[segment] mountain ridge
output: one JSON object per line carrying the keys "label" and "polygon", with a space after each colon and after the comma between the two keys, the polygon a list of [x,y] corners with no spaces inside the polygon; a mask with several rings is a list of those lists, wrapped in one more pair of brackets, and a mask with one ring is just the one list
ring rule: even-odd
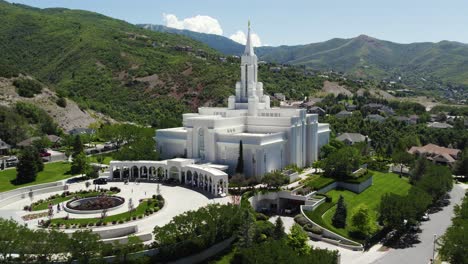
{"label": "mountain ridge", "polygon": [[[455,41],[444,40],[437,42],[398,43],[386,40],[382,40],[362,34],[353,38],[334,38],[326,41],[299,45],[263,46],[254,49],[261,60],[283,64],[300,65],[323,71],[334,70],[360,78],[379,79],[403,79],[406,84],[425,89],[437,89],[441,84],[452,83],[468,87],[468,44]],[[240,55],[242,51],[239,44],[225,37],[216,35],[199,33],[186,30],[182,31],[161,26],[150,26],[146,24],[147,28],[154,30],[164,29],[171,33],[182,34],[194,38],[227,55]],[[218,39],[223,39],[223,48],[215,46],[214,36]]]}

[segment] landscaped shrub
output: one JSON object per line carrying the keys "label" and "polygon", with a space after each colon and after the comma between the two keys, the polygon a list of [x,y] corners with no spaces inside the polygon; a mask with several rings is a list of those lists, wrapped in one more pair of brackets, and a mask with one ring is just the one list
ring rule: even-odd
{"label": "landscaped shrub", "polygon": [[119,220],[118,223],[119,224],[123,224],[125,222],[123,220]]}
{"label": "landscaped shrub", "polygon": [[115,221],[112,221],[113,226],[114,225],[118,222],[114,220]]}
{"label": "landscaped shrub", "polygon": [[306,224],[310,222],[301,214],[297,215],[294,218],[295,222],[302,226],[306,225]]}
{"label": "landscaped shrub", "polygon": [[268,220],[268,216],[265,215],[261,213],[257,213],[256,216],[256,220],[259,221],[264,221]]}
{"label": "landscaped shrub", "polygon": [[322,235],[323,231],[320,227],[312,225],[313,224],[309,223],[307,224],[303,227],[305,231],[313,233],[318,235]]}

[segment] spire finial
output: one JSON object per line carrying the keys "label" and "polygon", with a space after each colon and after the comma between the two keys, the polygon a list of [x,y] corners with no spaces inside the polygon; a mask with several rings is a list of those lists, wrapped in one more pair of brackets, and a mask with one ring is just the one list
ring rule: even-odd
{"label": "spire finial", "polygon": [[250,18],[248,21],[248,28],[247,39],[244,54],[247,55],[251,56],[254,55],[254,51],[253,46],[251,42],[251,27]]}

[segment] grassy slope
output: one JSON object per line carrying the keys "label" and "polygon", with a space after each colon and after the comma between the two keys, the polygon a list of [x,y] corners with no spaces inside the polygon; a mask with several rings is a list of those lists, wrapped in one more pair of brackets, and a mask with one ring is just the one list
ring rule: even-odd
{"label": "grassy slope", "polygon": [[332,230],[349,238],[348,232],[351,225],[351,215],[355,207],[360,204],[363,203],[369,207],[376,220],[381,196],[386,193],[392,192],[397,194],[404,195],[408,192],[410,185],[405,178],[401,178],[397,175],[392,173],[388,173],[374,172],[373,185],[359,195],[349,191],[341,191],[333,190],[327,193],[332,197],[333,202],[337,202],[340,195],[343,195],[348,210],[347,225],[347,229],[339,229],[335,228],[331,225],[331,221],[336,209],[335,205],[323,214],[323,219],[326,226]]}
{"label": "grassy slope", "polygon": [[325,42],[294,46],[269,47],[260,49],[261,58],[267,60],[308,66],[324,70],[331,69],[350,73],[365,77],[391,78],[401,76],[406,79],[410,78],[416,80],[422,77],[435,80],[440,79],[457,83],[468,84],[468,75],[465,70],[468,66],[468,45],[455,42],[444,41],[437,43],[423,43],[401,44],[380,40],[365,36],[361,36],[351,39],[333,39]]}
{"label": "grassy slope", "polygon": [[70,171],[70,167],[71,167],[70,163],[64,162],[56,162],[52,163],[48,163],[44,165],[44,170],[41,172],[39,172],[36,178],[36,181],[31,183],[20,185],[13,185],[10,181],[16,178],[16,169],[11,169],[0,171],[0,192],[7,191],[26,186],[44,183],[52,182],[65,179],[71,177]]}
{"label": "grassy slope", "polygon": [[[143,29],[125,22],[91,12],[62,9],[39,9],[0,2],[0,67],[8,65],[33,76],[62,92],[79,103],[83,107],[88,107],[109,115],[115,119],[149,124],[161,127],[173,126],[180,122],[182,113],[206,104],[217,105],[226,104],[227,96],[234,93],[234,86],[239,74],[239,60],[228,63],[220,63],[218,53],[201,43],[180,35],[155,32]],[[320,80],[309,77],[299,77],[292,73],[271,74],[267,66],[259,68],[260,80],[264,81],[267,93],[280,91],[300,99],[311,90],[321,88]],[[174,46],[187,45],[193,47],[194,53],[175,51]],[[193,54],[201,48],[209,57],[204,61]],[[155,81],[151,84],[136,78],[158,75]]]}

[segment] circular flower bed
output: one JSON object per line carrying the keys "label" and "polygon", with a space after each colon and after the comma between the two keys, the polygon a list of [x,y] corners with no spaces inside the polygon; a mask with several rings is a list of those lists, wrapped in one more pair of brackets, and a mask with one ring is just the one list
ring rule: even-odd
{"label": "circular flower bed", "polygon": [[72,210],[85,211],[103,210],[113,208],[121,205],[125,202],[124,198],[116,196],[109,196],[104,195],[92,197],[82,198],[70,201],[66,205],[66,207],[72,209]]}

